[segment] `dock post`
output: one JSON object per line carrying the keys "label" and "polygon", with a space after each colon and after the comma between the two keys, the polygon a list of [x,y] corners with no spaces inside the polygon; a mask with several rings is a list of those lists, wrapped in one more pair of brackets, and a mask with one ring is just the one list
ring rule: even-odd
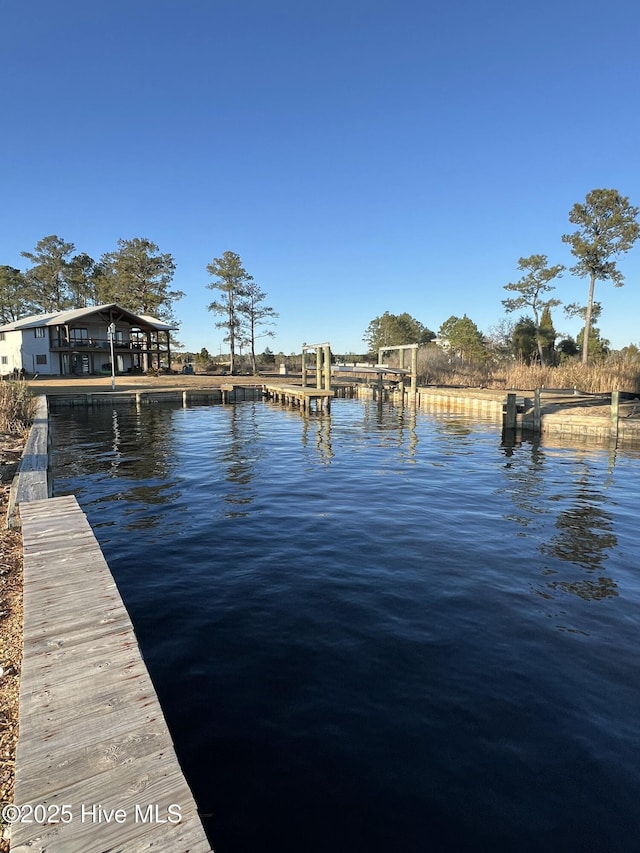
{"label": "dock post", "polygon": [[307,384],[307,367],[306,358],[307,352],[305,347],[303,345],[302,352],[302,358],[301,367],[302,375],[301,382],[303,389]]}
{"label": "dock post", "polygon": [[615,390],[611,392],[611,436],[617,440],[619,427],[619,390]]}
{"label": "dock post", "polygon": [[534,389],[534,405],[533,424],[533,428],[536,433],[540,433],[541,429],[541,389]]}
{"label": "dock post", "polygon": [[322,387],[322,359],[323,349],[320,347],[316,347],[316,388],[320,390]]}
{"label": "dock post", "polygon": [[508,393],[507,397],[505,418],[504,429],[515,429],[516,427],[517,410],[516,401],[516,393]]}
{"label": "dock post", "polygon": [[324,363],[324,390],[331,390],[331,354],[330,347],[328,344],[323,347]]}
{"label": "dock post", "polygon": [[410,386],[411,394],[415,396],[417,393],[417,360],[418,348],[417,346],[411,349],[411,384]]}
{"label": "dock post", "polygon": [[[400,374],[399,385],[399,389],[401,396],[401,405],[404,406],[405,380],[404,374]],[[399,351],[399,368],[404,370],[404,350],[402,347]]]}

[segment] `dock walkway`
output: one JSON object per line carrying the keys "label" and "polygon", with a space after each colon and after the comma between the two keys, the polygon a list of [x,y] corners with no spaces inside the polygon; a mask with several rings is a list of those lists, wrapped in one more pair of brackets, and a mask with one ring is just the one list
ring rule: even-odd
{"label": "dock walkway", "polygon": [[280,403],[290,405],[298,405],[302,409],[307,411],[311,408],[311,404],[315,403],[316,408],[322,408],[329,410],[331,400],[335,395],[333,390],[320,389],[311,387],[306,387],[294,385],[263,384],[263,392],[266,397]]}
{"label": "dock walkway", "polygon": [[19,699],[20,731],[15,769],[15,811],[10,844],[14,853],[83,853],[163,851],[174,853],[211,853],[195,802],[183,775],[152,683],[142,659],[132,624],[92,529],[74,496],[20,503],[24,554],[24,652]]}

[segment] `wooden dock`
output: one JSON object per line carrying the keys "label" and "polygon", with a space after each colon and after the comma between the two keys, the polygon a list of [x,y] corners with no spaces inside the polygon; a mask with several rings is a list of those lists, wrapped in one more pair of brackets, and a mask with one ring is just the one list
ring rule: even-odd
{"label": "wooden dock", "polygon": [[183,775],[152,683],[143,661],[130,620],[108,566],[88,522],[73,496],[20,503],[24,554],[24,648],[19,703],[20,727],[15,776],[15,803],[19,820],[12,823],[11,850],[33,853],[85,853],[163,851],[174,853],[207,853],[211,851],[192,795]]}
{"label": "wooden dock", "polygon": [[285,405],[299,406],[303,411],[309,411],[314,403],[317,410],[322,408],[329,412],[331,400],[334,396],[334,390],[288,385],[264,384],[263,393],[267,398]]}

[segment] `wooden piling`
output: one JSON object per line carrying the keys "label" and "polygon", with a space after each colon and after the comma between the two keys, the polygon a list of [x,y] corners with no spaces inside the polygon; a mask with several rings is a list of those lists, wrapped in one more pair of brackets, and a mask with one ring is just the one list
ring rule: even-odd
{"label": "wooden piling", "polygon": [[411,349],[411,382],[410,386],[411,394],[415,397],[417,393],[417,360],[418,348],[417,346]]}
{"label": "wooden piling", "polygon": [[541,389],[534,389],[534,401],[533,424],[533,428],[536,433],[539,433],[541,429]]}
{"label": "wooden piling", "polygon": [[508,393],[507,396],[504,424],[504,429],[515,429],[516,427],[517,408],[516,401],[516,393]]}
{"label": "wooden piling", "polygon": [[326,344],[323,349],[324,369],[324,390],[330,390],[331,386],[331,353],[330,346]]}
{"label": "wooden piling", "polygon": [[611,392],[611,429],[612,437],[617,440],[619,428],[619,391],[617,390]]}

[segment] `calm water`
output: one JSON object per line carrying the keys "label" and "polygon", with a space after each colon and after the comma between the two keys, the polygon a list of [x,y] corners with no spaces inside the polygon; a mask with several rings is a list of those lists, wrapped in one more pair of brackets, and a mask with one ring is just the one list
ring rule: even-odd
{"label": "calm water", "polygon": [[335,401],[331,415],[302,415],[260,402],[176,410],[158,407],[70,412],[53,415],[55,495],[74,493],[90,518],[132,617],[185,771],[216,853],[361,853],[447,851],[640,851],[640,573],[637,531],[640,455],[589,448],[502,447],[498,428],[455,416],[428,416],[349,401]]}

